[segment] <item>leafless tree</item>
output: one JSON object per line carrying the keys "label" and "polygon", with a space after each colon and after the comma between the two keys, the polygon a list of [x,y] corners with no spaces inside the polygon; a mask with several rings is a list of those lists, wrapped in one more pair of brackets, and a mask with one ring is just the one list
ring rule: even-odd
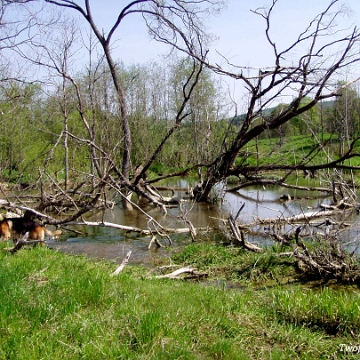
{"label": "leafless tree", "polygon": [[[254,174],[268,170],[285,170],[289,171],[302,170],[314,171],[318,169],[341,167],[344,160],[356,155],[354,148],[357,138],[350,144],[349,149],[340,159],[323,164],[309,165],[307,156],[302,163],[295,164],[270,164],[259,167],[245,166],[246,154],[239,166],[233,166],[241,151],[249,142],[265,132],[278,128],[297,116],[306,112],[323,100],[335,98],[345,88],[360,78],[352,79],[346,83],[334,88],[333,84],[339,74],[347,68],[359,62],[360,58],[358,51],[360,34],[357,28],[350,29],[346,34],[342,31],[333,31],[336,27],[336,20],[341,14],[341,10],[334,9],[340,0],[332,0],[322,13],[318,14],[309,25],[292,44],[283,49],[279,48],[270,31],[275,25],[272,20],[272,15],[279,1],[273,0],[269,9],[262,8],[252,11],[265,21],[266,26],[265,35],[268,43],[272,49],[274,61],[272,66],[254,70],[251,74],[251,69],[233,64],[228,61],[225,68],[205,61],[206,66],[221,75],[233,78],[242,83],[248,92],[248,106],[240,127],[234,140],[229,144],[229,139],[224,139],[222,149],[216,158],[206,166],[207,172],[205,179],[193,190],[197,201],[206,201],[214,185],[231,175],[242,175],[249,179]],[[291,89],[292,94],[292,102],[280,112],[274,113],[272,117],[264,116],[265,109],[273,104]],[[190,54],[196,58],[196,54],[183,48],[182,50]],[[311,101],[304,102],[304,98],[311,98]],[[296,53],[300,54],[294,59]]]}
{"label": "leafless tree", "polygon": [[116,70],[116,64],[113,58],[111,47],[114,34],[120,26],[124,19],[130,15],[139,14],[148,19],[149,27],[156,36],[166,37],[170,37],[172,42],[180,42],[192,52],[196,52],[197,56],[202,57],[202,44],[206,37],[204,32],[198,25],[197,19],[200,11],[206,11],[206,6],[211,6],[217,2],[211,1],[203,1],[197,0],[185,5],[183,1],[174,0],[165,2],[154,0],[138,0],[130,2],[123,8],[107,35],[99,29],[92,15],[90,1],[86,0],[84,8],[74,1],[64,0],[45,0],[47,3],[66,8],[79,12],[88,23],[103,49],[112,77],[119,101],[122,127],[124,135],[124,141],[122,171],[122,176],[128,181],[131,167],[131,160],[132,140],[128,117],[128,112],[125,93]]}

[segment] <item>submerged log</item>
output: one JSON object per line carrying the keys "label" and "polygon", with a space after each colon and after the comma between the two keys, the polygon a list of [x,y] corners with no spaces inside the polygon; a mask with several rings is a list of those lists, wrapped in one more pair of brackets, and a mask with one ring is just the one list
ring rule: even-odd
{"label": "submerged log", "polygon": [[239,226],[242,228],[247,228],[260,225],[275,224],[285,223],[292,224],[308,222],[316,218],[325,218],[331,216],[336,215],[344,211],[339,209],[334,209],[332,210],[316,210],[296,215],[287,217],[283,217],[269,218],[259,219],[253,222],[249,223],[243,223]]}
{"label": "submerged log", "polygon": [[[105,221],[99,222],[83,221],[79,222],[75,221],[65,223],[66,226],[70,225],[87,226],[98,226],[114,228],[126,231],[127,232],[136,232],[145,235],[151,235],[155,232],[153,230],[143,229],[136,227],[121,225]],[[175,234],[179,234],[190,233],[194,231],[191,227],[179,228],[171,228],[163,227],[157,223],[161,231],[165,233]],[[201,227],[195,229],[199,232],[204,231],[208,231],[212,229],[208,227]]]}
{"label": "submerged log", "polygon": [[329,188],[317,187],[313,187],[294,185],[289,184],[284,182],[280,180],[262,179],[255,179],[244,183],[226,190],[226,192],[235,192],[241,189],[251,186],[257,185],[261,185],[265,186],[267,185],[278,186],[286,188],[301,190],[310,191],[316,191],[323,192],[329,194],[333,191]]}

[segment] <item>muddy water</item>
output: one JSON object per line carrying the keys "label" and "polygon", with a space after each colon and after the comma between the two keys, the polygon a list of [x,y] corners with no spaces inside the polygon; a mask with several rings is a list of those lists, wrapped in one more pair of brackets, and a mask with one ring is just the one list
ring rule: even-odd
{"label": "muddy water", "polygon": [[[296,215],[315,207],[320,203],[331,201],[327,198],[309,199],[304,197],[315,196],[303,191],[286,190],[273,187],[255,187],[242,190],[236,193],[226,193],[222,201],[218,201],[211,204],[207,203],[183,203],[186,214],[195,227],[214,227],[218,228],[221,223],[221,219],[226,219],[230,212],[236,214],[239,208],[246,203],[239,217],[240,222],[250,222],[257,218],[263,218]],[[66,233],[58,241],[49,241],[49,246],[67,253],[78,254],[84,254],[96,258],[104,258],[120,262],[126,253],[130,250],[132,251],[131,262],[153,264],[160,257],[171,255],[171,250],[189,243],[191,240],[188,234],[176,235],[171,236],[173,243],[171,249],[148,249],[150,237],[137,235],[133,233],[127,234],[117,229],[87,226],[88,227],[73,227],[84,234],[76,236],[72,233]],[[120,204],[113,209],[105,212],[95,212],[86,218],[90,221],[104,221],[141,228],[147,228],[147,219],[137,210],[124,210]],[[161,210],[145,204],[142,208],[163,225],[169,227],[187,227],[179,217],[179,208],[170,208],[166,217],[162,214]],[[175,188],[187,188],[187,180],[179,180],[167,185]],[[301,197],[303,199],[292,201],[280,201],[280,197],[285,194]],[[349,235],[352,240],[360,237],[360,226],[355,226]],[[217,234],[206,234],[207,238],[219,241],[226,240],[218,231]],[[248,240],[264,244],[271,243],[269,238],[253,237]],[[180,191],[175,191],[175,196],[182,198],[186,194]],[[223,189],[220,186],[217,190],[220,196]],[[164,195],[171,195],[171,192],[164,192]],[[355,214],[351,221],[356,222]]]}

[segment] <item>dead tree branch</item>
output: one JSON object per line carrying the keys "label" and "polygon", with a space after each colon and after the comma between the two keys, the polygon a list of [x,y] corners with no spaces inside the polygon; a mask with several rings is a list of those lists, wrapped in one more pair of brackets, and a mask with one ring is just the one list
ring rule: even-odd
{"label": "dead tree branch", "polygon": [[235,221],[231,214],[228,218],[228,222],[234,238],[237,244],[241,245],[244,248],[251,251],[256,252],[261,252],[264,250],[263,249],[253,244],[249,243],[246,239],[246,237],[243,231],[238,229]]}
{"label": "dead tree branch", "polygon": [[[167,279],[182,280],[195,279],[202,278],[207,276],[207,274],[203,273],[197,272],[195,268],[189,267],[185,267],[174,271],[168,274],[155,276],[154,278],[157,279]],[[184,277],[182,275],[184,274],[191,274]]]}
{"label": "dead tree branch", "polygon": [[128,262],[130,258],[131,254],[131,251],[129,251],[124,258],[121,264],[111,275],[111,276],[115,276],[119,274],[123,269]]}
{"label": "dead tree branch", "polygon": [[15,245],[13,248],[8,249],[9,252],[13,254],[20,250],[21,248],[25,246],[30,245],[44,244],[45,242],[42,240],[27,240],[29,236],[29,235],[28,231]]}

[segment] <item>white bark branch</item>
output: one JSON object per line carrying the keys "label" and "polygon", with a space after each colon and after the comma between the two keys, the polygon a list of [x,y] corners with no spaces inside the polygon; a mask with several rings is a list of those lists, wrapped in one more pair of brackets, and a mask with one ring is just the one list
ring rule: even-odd
{"label": "white bark branch", "polygon": [[119,274],[123,269],[128,262],[131,255],[131,251],[129,251],[124,258],[121,264],[111,275],[111,276],[115,276]]}

